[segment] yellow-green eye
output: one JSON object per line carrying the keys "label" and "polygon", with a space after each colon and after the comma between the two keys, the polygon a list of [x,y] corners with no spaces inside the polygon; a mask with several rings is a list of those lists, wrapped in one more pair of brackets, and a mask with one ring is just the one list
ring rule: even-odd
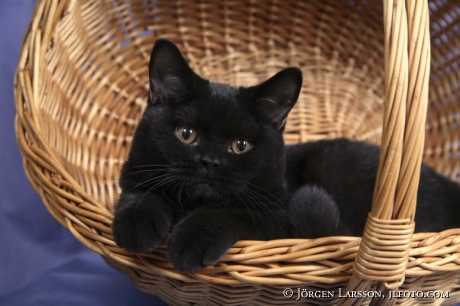
{"label": "yellow-green eye", "polygon": [[183,142],[187,144],[191,144],[192,143],[196,140],[197,136],[195,129],[190,126],[186,125],[181,125],[177,127],[176,132],[179,139]]}
{"label": "yellow-green eye", "polygon": [[234,140],[231,147],[232,151],[237,154],[242,154],[248,152],[252,147],[252,145],[250,141],[244,138],[240,138],[235,140]]}

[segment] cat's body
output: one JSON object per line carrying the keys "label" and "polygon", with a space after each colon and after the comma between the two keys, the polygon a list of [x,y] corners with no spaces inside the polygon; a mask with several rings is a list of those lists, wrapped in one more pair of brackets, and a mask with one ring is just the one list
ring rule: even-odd
{"label": "cat's body", "polygon": [[[262,240],[292,237],[314,237],[332,235],[360,234],[370,207],[378,159],[378,148],[361,143],[338,140],[304,144],[284,148],[282,134],[285,119],[297,99],[302,83],[300,70],[293,68],[285,69],[260,85],[246,88],[238,88],[210,82],[201,78],[190,69],[177,48],[168,40],[159,40],[152,52],[150,63],[150,94],[149,103],[135,134],[130,154],[123,167],[120,182],[122,193],[118,202],[113,226],[115,239],[118,245],[136,252],[150,252],[171,232],[168,242],[169,257],[176,269],[195,270],[216,263],[234,242],[241,239],[258,239]],[[436,193],[426,202],[427,214],[418,214],[422,230],[438,230],[460,225],[450,220],[454,212],[447,212],[460,197],[460,187],[424,167],[421,186],[434,187],[434,192],[448,194],[452,199],[439,203]],[[439,220],[433,228],[424,216],[439,213]],[[449,186],[449,191],[443,193],[436,185]],[[423,198],[430,198],[423,192]]]}
{"label": "cat's body", "polygon": [[[339,228],[333,234],[346,234],[361,236],[369,211],[374,189],[379,159],[379,147],[365,143],[342,138],[343,139],[323,140],[286,147],[287,172],[286,177],[290,194],[294,194],[306,186],[318,186],[331,196],[338,207],[341,226],[346,225],[347,228]],[[445,229],[460,227],[460,189],[457,184],[438,174],[426,165],[422,165],[420,182],[418,191],[417,212],[415,216],[416,232],[438,232]],[[306,223],[314,224],[315,220],[328,220],[327,215],[316,216],[318,208],[312,203],[316,210],[311,212],[305,208],[305,196],[297,201],[291,201],[291,206],[292,216],[299,220],[296,224],[297,235],[315,238],[323,236],[320,232],[325,230],[319,225],[315,227]],[[317,228],[321,229],[317,233]]]}

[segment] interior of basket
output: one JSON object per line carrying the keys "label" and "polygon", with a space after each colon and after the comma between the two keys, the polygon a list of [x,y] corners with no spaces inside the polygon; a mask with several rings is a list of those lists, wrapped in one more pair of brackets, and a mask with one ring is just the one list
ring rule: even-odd
{"label": "interior of basket", "polygon": [[[380,1],[313,1],[309,3],[294,0],[289,6],[284,2],[267,4],[261,1],[240,1],[223,4],[218,1],[201,4],[193,2],[176,2],[136,1],[71,1],[66,13],[58,23],[48,50],[42,73],[42,85],[39,95],[39,122],[43,135],[66,169],[84,190],[96,198],[102,206],[112,209],[119,191],[117,182],[121,167],[129,151],[132,135],[146,105],[148,88],[148,60],[156,38],[166,37],[175,42],[198,74],[213,81],[227,83],[237,86],[253,85],[266,79],[283,68],[294,66],[301,68],[304,76],[304,84],[298,103],[288,119],[285,135],[286,143],[344,136],[379,144],[382,129],[383,93],[383,31]],[[458,47],[455,51],[439,48],[434,53],[427,132],[426,160],[449,177],[459,178],[459,153],[458,126],[460,115],[458,103],[460,83],[448,77],[454,69],[444,59],[454,52],[458,63]],[[433,21],[434,34],[443,32],[446,27],[444,23]],[[444,45],[441,37],[435,44]]]}

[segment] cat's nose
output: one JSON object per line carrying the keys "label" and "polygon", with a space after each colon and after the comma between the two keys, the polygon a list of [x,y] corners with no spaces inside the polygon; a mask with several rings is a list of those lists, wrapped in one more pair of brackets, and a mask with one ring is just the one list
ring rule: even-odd
{"label": "cat's nose", "polygon": [[221,165],[221,161],[217,158],[212,156],[203,156],[200,158],[200,162],[205,166],[209,168],[211,168],[216,167]]}

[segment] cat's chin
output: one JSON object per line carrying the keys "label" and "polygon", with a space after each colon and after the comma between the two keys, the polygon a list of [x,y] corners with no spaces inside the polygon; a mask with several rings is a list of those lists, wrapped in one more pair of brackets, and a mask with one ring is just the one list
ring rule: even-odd
{"label": "cat's chin", "polygon": [[202,198],[207,199],[211,198],[217,194],[216,190],[209,184],[207,183],[198,183],[193,186],[194,192],[194,196],[197,198]]}

